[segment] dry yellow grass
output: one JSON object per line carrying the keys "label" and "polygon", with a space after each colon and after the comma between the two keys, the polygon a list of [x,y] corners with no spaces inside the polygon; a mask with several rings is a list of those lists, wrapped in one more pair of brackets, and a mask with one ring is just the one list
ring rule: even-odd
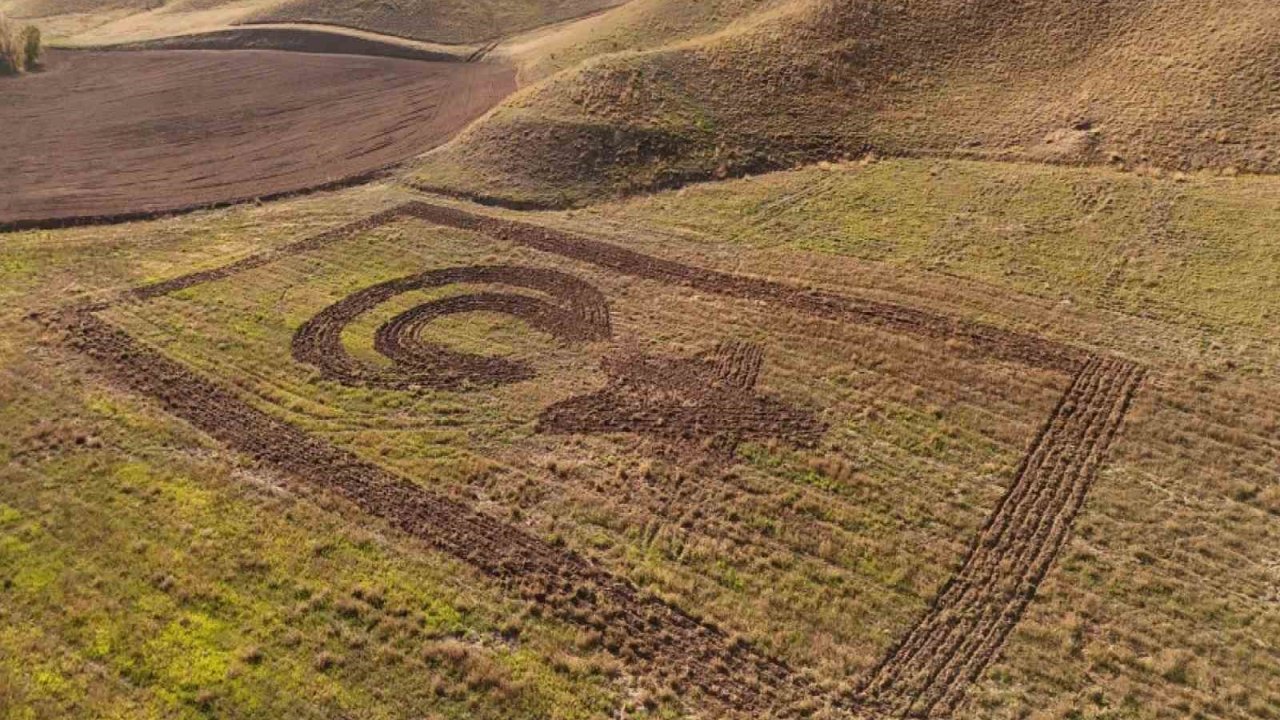
{"label": "dry yellow grass", "polygon": [[[229,387],[259,410],[449,498],[475,505],[555,546],[570,548],[817,678],[816,705],[847,692],[923,612],[1010,481],[1019,456],[1066,384],[1061,374],[957,354],[960,347],[637,278],[473,232],[405,219],[229,277],[111,310],[103,315],[154,349]],[[1280,668],[1264,648],[1280,622],[1272,594],[1280,499],[1274,483],[1277,367],[1271,236],[1275,182],[1269,179],[1151,178],[1109,170],[914,160],[835,166],[716,184],[571,213],[499,214],[575,232],[679,263],[908,305],[1142,361],[1150,375],[1067,543],[994,665],[981,675],[956,718],[1016,718],[1038,710],[1059,716],[1266,718],[1280,698]],[[511,263],[572,274],[600,289],[609,300],[615,339],[583,345],[561,342],[503,316],[480,313],[423,326],[417,340],[531,363],[536,378],[493,388],[426,390],[344,386],[291,357],[291,334],[323,307],[372,284],[430,268]],[[406,194],[377,189],[136,226],[15,236],[6,253],[10,411],[0,417],[17,428],[51,407],[25,389],[22,378],[76,377],[95,399],[126,400],[56,342],[39,351],[39,333],[16,318],[63,301],[33,289],[73,282],[89,296],[226,262],[385,207]],[[403,654],[377,673],[394,684],[415,671],[447,698],[475,697],[474,715],[534,717],[566,676],[611,688],[588,705],[558,705],[567,718],[653,702],[677,716],[715,706],[685,705],[659,687],[632,693],[624,678],[648,672],[632,651],[591,629],[539,641],[533,664],[549,663],[551,676],[517,673],[500,648],[444,636],[410,649],[388,620],[389,641],[372,641],[352,628],[362,617],[395,618],[372,593],[342,589],[321,608],[297,613],[297,651],[257,637],[243,657],[285,653],[312,674],[354,683],[381,656]],[[765,350],[758,390],[818,415],[830,429],[816,449],[769,441],[742,444],[728,466],[702,456],[674,456],[652,435],[539,432],[538,415],[548,405],[608,386],[599,362],[617,349],[689,358],[727,338],[746,340]],[[124,419],[94,417],[84,430],[75,388],[55,405],[67,420],[0,446],[22,471],[64,478],[57,460],[77,433],[102,439],[113,457],[146,456],[164,468],[178,460],[142,449],[169,436],[149,430],[133,445]],[[463,287],[405,293],[348,325],[342,343],[360,363],[386,364],[374,346],[380,324],[422,302],[457,296]],[[219,694],[205,698],[225,716],[240,716],[275,671],[266,668],[247,683],[205,680]],[[423,707],[421,694],[394,698],[349,697],[348,710],[407,712]],[[21,614],[45,629],[62,625],[25,589]],[[178,589],[201,578],[200,568],[161,562]],[[237,482],[200,469],[197,485],[225,495]],[[339,621],[338,644],[314,641],[316,617]],[[361,526],[379,521],[318,495],[315,500]],[[431,566],[440,557],[399,543],[393,555]],[[205,439],[189,429],[163,446],[176,452]],[[28,514],[27,483],[0,499]],[[536,635],[545,631],[514,615],[494,621]],[[106,265],[87,266],[85,243],[96,244]],[[154,407],[129,423],[169,422]],[[393,559],[364,559],[364,580]],[[266,608],[283,601],[275,594],[249,589]],[[146,687],[171,688],[177,679],[159,676]],[[465,717],[467,707],[449,705],[443,715]],[[23,684],[27,704],[44,691]]]}
{"label": "dry yellow grass", "polygon": [[[742,4],[696,38],[685,37],[678,22],[670,31],[675,42],[635,53],[629,44],[591,46],[602,56],[569,68],[506,104],[454,144],[427,159],[418,178],[422,184],[505,199],[558,203],[864,154],[937,155],[1233,172],[1275,172],[1280,166],[1273,102],[1279,8],[1268,0],[1084,3],[1074,0],[889,3],[876,0],[800,0],[780,6]],[[633,13],[660,0],[639,0]],[[533,68],[555,61],[524,59]]]}
{"label": "dry yellow grass", "polygon": [[[476,206],[385,185],[135,225],[6,235],[0,253],[0,701],[29,716],[405,717],[492,718],[860,717],[867,680],[915,627],[968,628],[991,608],[959,603],[931,615],[948,587],[967,597],[1033,555],[1043,574],[1020,576],[995,621],[1010,632],[924,643],[907,685],[947,646],[947,720],[1280,718],[1280,246],[1274,84],[1276,8],[1265,0],[1111,2],[638,0],[573,27],[539,30],[502,49],[531,85],[449,147],[428,157],[409,182],[514,202],[559,205],[744,173],[748,176],[553,213]],[[609,333],[569,338],[546,330],[562,297],[491,274],[431,285],[402,282],[428,270],[516,265],[533,277],[571,276],[603,297]],[[1082,481],[1021,488],[1029,447],[1098,409],[1067,388],[1125,384],[1104,373],[1071,375],[1078,353],[1131,369],[1135,388],[1040,464]],[[342,300],[380,286],[403,289],[342,324],[333,346],[364,371],[343,375],[297,349],[301,328]],[[93,303],[95,319],[131,338],[117,365],[159,370],[130,385],[49,317],[72,303]],[[497,383],[365,382],[407,358],[432,371],[449,352],[525,368]],[[512,564],[492,563],[465,523],[404,521],[407,507],[462,507],[511,532]],[[665,624],[678,612],[714,623],[731,653],[700,656]],[[640,619],[600,600],[606,578],[653,593],[668,611]],[[724,438],[721,423],[751,429],[761,416],[812,418],[822,430]],[[291,455],[217,427],[245,417],[310,453]],[[438,213],[396,215],[331,236],[321,233],[390,208],[425,201]],[[1041,365],[1016,352],[983,354],[988,336],[1053,350]],[[1064,507],[1020,525],[1000,512],[1028,497]],[[569,556],[590,559],[590,583],[527,561]],[[778,658],[779,675],[738,675],[724,661]],[[990,527],[1008,527],[1020,551],[990,559]],[[737,707],[691,676],[752,688]],[[333,489],[362,467],[375,500]],[[124,294],[144,284],[230,267],[153,293]],[[856,158],[767,175],[755,171],[849,153]],[[901,717],[903,697],[890,693],[871,718]],[[473,308],[413,323],[417,307]],[[722,400],[767,397],[772,416]],[[650,423],[654,406],[691,421]],[[317,236],[331,239],[236,263]]]}
{"label": "dry yellow grass", "polygon": [[26,71],[26,46],[21,32],[8,18],[4,13],[0,12],[0,75],[13,75]]}

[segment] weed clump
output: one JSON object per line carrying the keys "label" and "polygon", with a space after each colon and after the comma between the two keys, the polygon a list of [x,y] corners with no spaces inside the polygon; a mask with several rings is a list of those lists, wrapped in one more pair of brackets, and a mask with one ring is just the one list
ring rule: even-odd
{"label": "weed clump", "polygon": [[16,74],[25,68],[24,49],[18,42],[13,26],[4,14],[0,12],[0,74],[7,75]]}
{"label": "weed clump", "polygon": [[14,75],[35,69],[39,66],[43,52],[42,37],[39,29],[34,26],[27,26],[20,29],[0,12],[0,75]]}
{"label": "weed clump", "polygon": [[21,34],[23,49],[25,69],[29,71],[36,69],[40,64],[43,53],[42,37],[40,29],[32,24],[24,28]]}

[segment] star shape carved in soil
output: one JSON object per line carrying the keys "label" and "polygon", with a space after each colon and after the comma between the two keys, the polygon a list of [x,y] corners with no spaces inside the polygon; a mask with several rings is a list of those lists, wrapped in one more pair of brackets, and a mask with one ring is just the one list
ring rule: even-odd
{"label": "star shape carved in soil", "polygon": [[702,447],[721,454],[730,454],[743,441],[776,439],[801,447],[813,447],[826,429],[812,414],[754,390],[764,361],[760,346],[743,342],[723,342],[713,350],[686,359],[629,353],[607,357],[602,364],[609,379],[607,386],[598,392],[565,400],[548,407],[540,416],[539,429],[545,432],[586,433],[630,432],[645,435],[679,448]]}

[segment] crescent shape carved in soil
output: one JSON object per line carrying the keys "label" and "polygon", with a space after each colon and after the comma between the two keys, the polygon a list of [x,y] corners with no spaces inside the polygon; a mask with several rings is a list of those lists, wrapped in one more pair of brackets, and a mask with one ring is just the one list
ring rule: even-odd
{"label": "crescent shape carved in soil", "polygon": [[[522,319],[532,327],[564,341],[585,342],[611,337],[609,311],[603,295],[590,284],[560,271],[518,266],[472,266],[434,270],[373,285],[332,304],[302,325],[293,337],[292,350],[295,360],[319,367],[323,377],[350,385],[395,389],[429,388],[445,389],[504,384],[533,378],[533,369],[521,362],[458,352],[424,339],[421,333],[432,321],[448,315],[472,312],[498,312]],[[352,357],[340,341],[344,328],[361,315],[405,292],[462,283],[510,286],[543,292],[549,299],[523,294],[483,291],[424,302],[388,320],[375,332],[374,349],[392,361],[391,367],[373,367]]]}

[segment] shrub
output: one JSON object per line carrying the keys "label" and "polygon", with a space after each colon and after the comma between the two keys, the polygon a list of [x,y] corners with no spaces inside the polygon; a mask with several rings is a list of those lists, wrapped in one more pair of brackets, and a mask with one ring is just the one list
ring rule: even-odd
{"label": "shrub", "polygon": [[12,75],[37,68],[43,51],[41,33],[36,26],[27,26],[20,30],[2,13],[0,13],[0,75]]}
{"label": "shrub", "polygon": [[9,75],[16,74],[25,69],[25,59],[23,55],[24,47],[19,41],[15,28],[4,14],[0,12],[0,74]]}
{"label": "shrub", "polygon": [[42,44],[42,37],[39,28],[33,25],[29,25],[22,32],[22,43],[25,69],[29,71],[36,69],[40,63],[43,51]]}

